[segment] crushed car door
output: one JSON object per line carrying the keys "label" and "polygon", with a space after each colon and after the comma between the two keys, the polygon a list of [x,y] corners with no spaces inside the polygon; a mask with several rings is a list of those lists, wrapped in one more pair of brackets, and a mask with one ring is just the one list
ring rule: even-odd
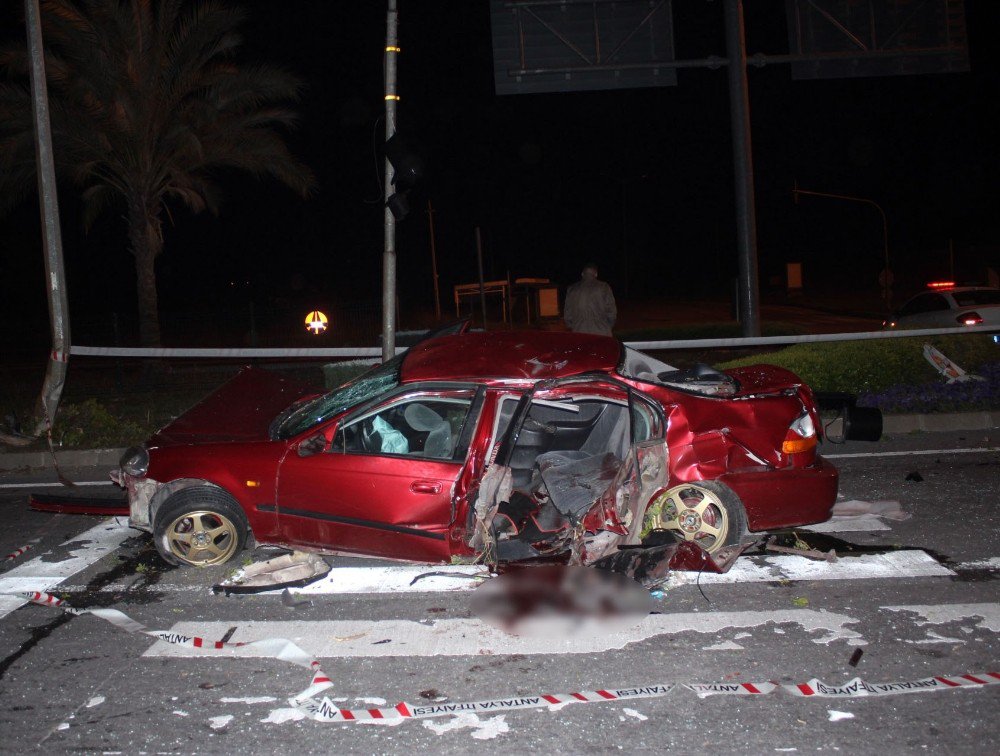
{"label": "crushed car door", "polygon": [[[665,439],[665,424],[662,412],[655,404],[641,397],[633,391],[630,395],[631,429],[632,445],[627,458],[615,483],[613,508],[618,519],[627,530],[627,537],[616,542],[614,546],[639,544],[643,534],[646,509],[654,493],[665,485],[668,479],[668,454]],[[600,558],[599,543],[594,542],[593,546],[588,545],[588,554],[591,559]]]}
{"label": "crushed car door", "polygon": [[311,453],[308,439],[287,454],[279,469],[277,504],[279,529],[282,541],[337,551],[346,551],[403,559],[438,561],[449,558],[448,528],[452,520],[454,488],[465,461],[473,418],[474,389],[443,391],[415,391],[396,397],[383,404],[343,419],[333,431],[332,440],[318,453]]}
{"label": "crushed car door", "polygon": [[490,478],[503,474],[506,483],[491,491],[493,501],[479,500],[476,508],[482,533],[492,532],[500,560],[525,558],[564,551],[590,512],[622,475],[622,467],[631,457],[631,424],[627,387],[600,378],[582,377],[541,384],[521,401],[498,453],[496,469],[487,473]]}

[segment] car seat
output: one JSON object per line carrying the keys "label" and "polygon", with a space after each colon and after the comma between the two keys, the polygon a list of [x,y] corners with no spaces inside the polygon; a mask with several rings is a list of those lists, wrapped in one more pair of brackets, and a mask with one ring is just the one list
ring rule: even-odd
{"label": "car seat", "polygon": [[407,405],[404,411],[404,418],[410,427],[419,432],[428,432],[423,449],[423,456],[441,459],[450,459],[453,453],[454,440],[450,424],[435,411],[418,401]]}

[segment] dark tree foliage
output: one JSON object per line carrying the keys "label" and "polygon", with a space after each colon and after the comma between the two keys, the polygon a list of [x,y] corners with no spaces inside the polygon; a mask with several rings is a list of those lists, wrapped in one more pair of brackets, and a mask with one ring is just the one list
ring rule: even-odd
{"label": "dark tree foliage", "polygon": [[[235,57],[242,41],[238,30],[245,15],[241,9],[217,0],[41,0],[45,60],[57,171],[82,190],[85,227],[114,204],[123,210],[128,223],[129,248],[135,259],[142,345],[159,345],[160,335],[154,262],[163,249],[162,225],[176,202],[195,212],[217,211],[221,190],[216,180],[221,170],[232,169],[275,178],[305,197],[315,185],[312,172],[289,152],[282,131],[295,125],[297,115],[286,105],[297,98],[301,83],[288,73],[268,65],[239,63]],[[27,49],[23,42],[0,49],[0,67],[6,75],[0,83],[0,212],[10,209],[37,186]]]}

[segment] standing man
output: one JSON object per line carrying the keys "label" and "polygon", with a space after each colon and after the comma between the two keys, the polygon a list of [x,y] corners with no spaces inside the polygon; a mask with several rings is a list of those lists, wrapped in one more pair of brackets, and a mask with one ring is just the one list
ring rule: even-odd
{"label": "standing man", "polygon": [[583,268],[580,281],[570,286],[567,293],[564,311],[564,319],[567,326],[573,332],[587,333],[611,336],[617,313],[615,301],[611,288],[607,283],[598,279],[598,270],[596,264],[588,263]]}

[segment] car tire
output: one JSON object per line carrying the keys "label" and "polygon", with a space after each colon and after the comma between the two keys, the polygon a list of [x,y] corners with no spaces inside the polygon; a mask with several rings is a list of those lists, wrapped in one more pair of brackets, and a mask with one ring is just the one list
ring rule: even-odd
{"label": "car tire", "polygon": [[241,552],[246,544],[249,531],[247,519],[240,505],[226,492],[218,488],[200,486],[179,491],[168,498],[157,510],[153,524],[153,539],[160,556],[170,564],[185,566],[206,567],[225,563]]}
{"label": "car tire", "polygon": [[742,502],[732,489],[717,481],[699,481],[682,484],[655,494],[647,508],[642,531],[643,538],[655,531],[667,531],[679,540],[693,541],[709,553],[713,553],[725,547],[741,543],[748,535],[746,514]]}

